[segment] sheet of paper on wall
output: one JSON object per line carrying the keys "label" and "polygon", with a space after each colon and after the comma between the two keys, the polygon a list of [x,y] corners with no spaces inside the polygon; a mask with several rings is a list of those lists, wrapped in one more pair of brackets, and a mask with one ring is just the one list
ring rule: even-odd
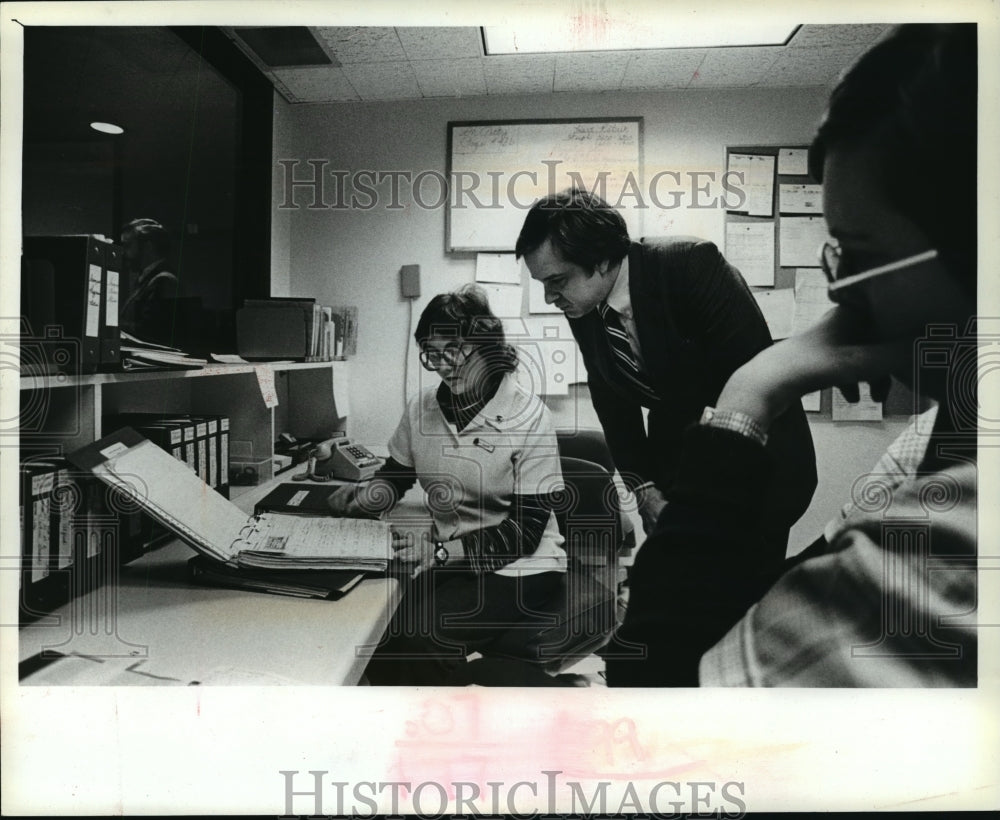
{"label": "sheet of paper on wall", "polygon": [[726,224],[726,244],[725,255],[728,261],[738,269],[750,286],[774,286],[775,245],[774,240],[774,223],[771,221],[750,223],[732,222]]}
{"label": "sheet of paper on wall", "polygon": [[554,305],[546,304],[543,285],[535,279],[529,277],[529,313],[536,314],[560,314],[563,312]]}
{"label": "sheet of paper on wall", "polygon": [[825,276],[820,270],[799,268],[795,272],[795,281],[794,290],[795,305],[792,330],[794,334],[802,333],[817,322],[824,315],[835,306],[828,296],[828,284]]}
{"label": "sheet of paper on wall", "polygon": [[734,154],[729,155],[727,171],[742,174],[742,185],[737,178],[729,177],[730,182],[744,193],[745,201],[740,208],[733,209],[755,216],[773,217],[773,207],[775,168],[775,157],[771,155]]}
{"label": "sheet of paper on wall", "polygon": [[526,334],[514,341],[526,366],[526,375],[532,382],[532,387],[546,395],[566,395],[570,384],[586,380],[586,372],[579,372],[579,358],[578,349],[567,321],[564,316],[529,316],[525,321]]}
{"label": "sheet of paper on wall", "polygon": [[523,291],[521,285],[493,284],[482,284],[483,289],[487,292],[490,306],[494,314],[499,317],[516,317],[521,315],[522,311]]}
{"label": "sheet of paper on wall", "polygon": [[332,365],[332,395],[334,403],[334,408],[339,418],[350,416],[350,363],[346,361],[334,361]]}
{"label": "sheet of paper on wall", "polygon": [[791,287],[771,290],[759,290],[752,292],[762,312],[773,340],[785,339],[792,334],[793,320],[795,309],[794,291]]}
{"label": "sheet of paper on wall", "polygon": [[816,184],[781,184],[779,188],[779,208],[781,214],[822,214],[822,185]]}
{"label": "sheet of paper on wall", "polygon": [[821,408],[821,391],[816,391],[811,393],[806,394],[801,397],[802,408],[807,412],[820,412]]}
{"label": "sheet of paper on wall", "polygon": [[829,237],[825,219],[821,216],[803,216],[781,218],[779,230],[780,267],[818,267],[820,247]]}
{"label": "sheet of paper on wall", "polygon": [[265,407],[269,409],[278,406],[278,398],[275,386],[275,378],[274,371],[270,366],[262,365],[257,365],[254,369]]}
{"label": "sheet of paper on wall", "polygon": [[568,321],[560,310],[557,314],[553,314],[541,316],[527,316],[523,321],[524,333],[527,338],[534,340],[574,340]]}
{"label": "sheet of paper on wall", "polygon": [[476,260],[476,270],[475,281],[480,282],[488,282],[520,285],[522,273],[521,261],[516,259],[514,253],[478,253]]}
{"label": "sheet of paper on wall", "polygon": [[862,382],[859,386],[860,400],[856,403],[849,403],[837,388],[832,388],[832,421],[856,421],[860,422],[881,421],[883,417],[882,403],[873,401],[871,397],[869,385]]}
{"label": "sheet of paper on wall", "polygon": [[780,148],[778,154],[778,174],[785,175],[808,175],[808,150],[804,148]]}

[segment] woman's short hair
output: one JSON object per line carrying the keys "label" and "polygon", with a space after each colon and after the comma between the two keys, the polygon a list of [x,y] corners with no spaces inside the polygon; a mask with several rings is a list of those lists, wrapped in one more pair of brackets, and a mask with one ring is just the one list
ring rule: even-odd
{"label": "woman's short hair", "polygon": [[630,239],[623,216],[599,196],[582,189],[572,188],[542,198],[533,204],[526,217],[515,246],[515,256],[519,258],[534,251],[549,238],[564,259],[591,272],[600,264],[608,261],[613,267],[624,258],[630,246]]}
{"label": "woman's short hair", "polygon": [[422,344],[431,337],[454,338],[473,344],[485,358],[490,368],[503,373],[515,371],[517,364],[517,353],[514,347],[507,343],[501,320],[492,312],[486,292],[476,285],[469,284],[455,291],[434,296],[421,313],[414,334],[417,343]]}
{"label": "woman's short hair", "polygon": [[827,109],[809,151],[809,173],[821,181],[825,157],[832,149],[872,145],[881,151],[882,181],[891,203],[920,229],[940,252],[950,259],[957,275],[975,284],[976,217],[977,33],[976,24],[909,24],[898,27],[847,70],[832,93]]}

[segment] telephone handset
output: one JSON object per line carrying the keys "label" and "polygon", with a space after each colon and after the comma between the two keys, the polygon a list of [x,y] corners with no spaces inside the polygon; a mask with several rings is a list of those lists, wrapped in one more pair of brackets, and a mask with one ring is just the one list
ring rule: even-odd
{"label": "telephone handset", "polygon": [[307,477],[322,480],[332,478],[351,481],[363,481],[372,477],[381,464],[381,460],[361,445],[351,443],[348,438],[342,436],[329,439],[316,445],[313,458],[310,459],[311,468]]}

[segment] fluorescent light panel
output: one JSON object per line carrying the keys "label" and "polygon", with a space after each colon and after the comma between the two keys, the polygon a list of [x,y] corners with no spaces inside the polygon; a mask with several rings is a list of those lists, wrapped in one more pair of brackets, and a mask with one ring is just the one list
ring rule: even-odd
{"label": "fluorescent light panel", "polygon": [[737,25],[721,26],[717,22],[662,24],[653,25],[625,20],[592,17],[571,19],[556,25],[536,25],[518,29],[511,27],[483,27],[486,55],[603,51],[623,51],[655,49],[785,45],[799,25],[741,22]]}

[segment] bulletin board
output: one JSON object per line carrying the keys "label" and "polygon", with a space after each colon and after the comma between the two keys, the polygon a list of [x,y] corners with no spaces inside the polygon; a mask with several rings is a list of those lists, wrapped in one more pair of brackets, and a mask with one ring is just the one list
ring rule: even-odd
{"label": "bulletin board", "polygon": [[529,206],[538,198],[577,184],[599,194],[622,213],[631,235],[642,236],[640,197],[628,194],[631,189],[642,190],[642,117],[452,122],[448,124],[447,153],[447,175],[451,189],[446,208],[446,252],[512,252]]}
{"label": "bulletin board", "polygon": [[[727,146],[726,153],[726,170],[744,172],[743,194],[737,207],[726,211],[726,258],[743,273],[768,322],[772,337],[779,339],[801,331],[834,305],[826,299],[826,280],[819,264],[819,248],[828,235],[822,215],[822,189],[818,181],[809,174],[805,162],[808,147],[799,145],[765,146]],[[925,404],[916,405],[914,394],[904,385],[895,380],[878,417],[866,412],[865,404],[847,405],[837,391],[827,389],[803,398],[803,407],[812,414],[843,421],[876,421],[884,417],[908,416],[927,409]]]}

